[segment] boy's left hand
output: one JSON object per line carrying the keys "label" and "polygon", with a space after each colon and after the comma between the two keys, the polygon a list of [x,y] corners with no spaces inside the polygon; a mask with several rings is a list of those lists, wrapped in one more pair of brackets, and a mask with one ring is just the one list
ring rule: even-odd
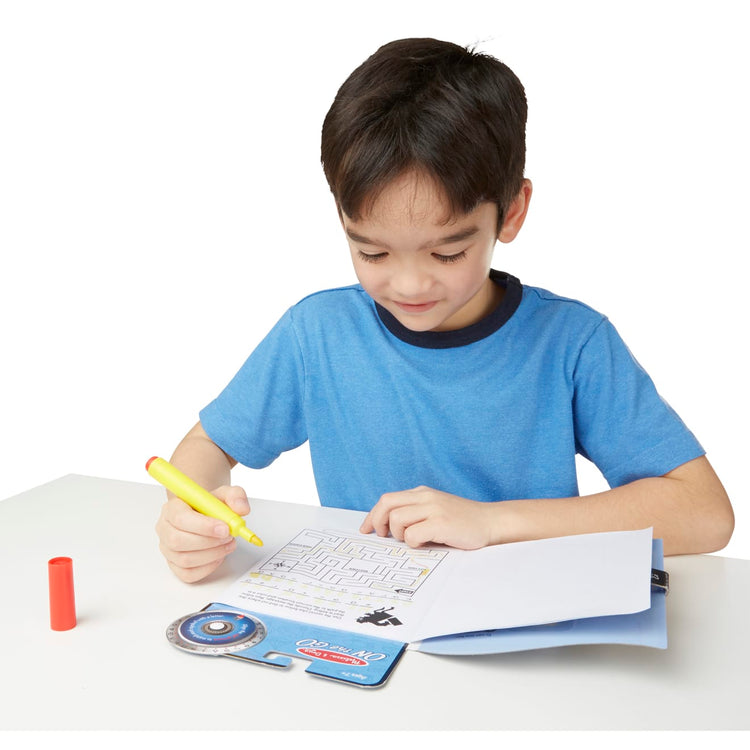
{"label": "boy's left hand", "polygon": [[389,532],[397,540],[406,542],[410,547],[417,547],[430,542],[443,544],[462,549],[475,549],[492,544],[491,517],[494,504],[474,501],[426,487],[422,486],[412,489],[383,495],[366,517],[360,528],[360,533],[376,532],[378,536],[387,536]]}

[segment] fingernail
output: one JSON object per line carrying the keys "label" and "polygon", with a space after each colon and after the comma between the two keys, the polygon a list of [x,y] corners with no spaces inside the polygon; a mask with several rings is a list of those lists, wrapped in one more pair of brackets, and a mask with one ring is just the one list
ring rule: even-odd
{"label": "fingernail", "polygon": [[214,528],[214,532],[217,537],[222,538],[229,536],[229,530],[226,524],[217,524]]}

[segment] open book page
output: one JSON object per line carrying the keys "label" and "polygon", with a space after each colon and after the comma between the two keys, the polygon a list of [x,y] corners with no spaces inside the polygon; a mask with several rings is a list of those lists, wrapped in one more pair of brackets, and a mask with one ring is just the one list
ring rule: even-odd
{"label": "open book page", "polygon": [[222,603],[253,611],[324,626],[409,642],[434,636],[492,628],[506,628],[641,611],[650,607],[651,530],[583,535],[495,546],[468,552],[435,545],[416,549],[393,540],[340,529],[302,528],[283,544],[265,549],[262,557],[223,594]]}

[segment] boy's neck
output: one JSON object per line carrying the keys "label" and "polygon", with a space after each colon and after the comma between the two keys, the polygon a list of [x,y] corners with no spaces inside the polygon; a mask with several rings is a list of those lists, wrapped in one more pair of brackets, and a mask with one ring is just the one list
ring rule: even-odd
{"label": "boy's neck", "polygon": [[448,331],[459,330],[478,323],[493,313],[503,301],[505,294],[505,287],[489,276],[485,283],[469,304],[441,326],[434,331]]}
{"label": "boy's neck", "polygon": [[523,288],[519,280],[510,274],[494,270],[489,273],[492,286],[487,290],[493,292],[487,303],[484,316],[476,322],[461,329],[445,331],[414,331],[407,328],[382,306],[375,304],[379,317],[386,327],[394,336],[407,343],[418,347],[432,349],[444,349],[467,345],[481,340],[493,334],[501,328],[512,318],[522,299]]}

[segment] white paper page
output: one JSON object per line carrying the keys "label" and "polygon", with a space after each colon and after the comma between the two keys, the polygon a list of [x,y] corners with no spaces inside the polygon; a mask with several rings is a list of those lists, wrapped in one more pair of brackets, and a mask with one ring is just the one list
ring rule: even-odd
{"label": "white paper page", "polygon": [[639,531],[598,533],[494,546],[457,555],[442,596],[436,598],[420,627],[420,638],[479,630],[528,626],[568,620],[638,612],[650,608],[650,584],[652,533],[651,528]]}
{"label": "white paper page", "polygon": [[406,641],[416,638],[419,626],[451,577],[451,565],[456,565],[455,551],[444,547],[414,549],[394,540],[340,530],[301,529],[288,543],[272,550],[226,591],[221,601],[226,604],[307,623]]}
{"label": "white paper page", "polygon": [[307,528],[299,531],[289,542],[268,550],[262,559],[224,593],[222,603],[294,620],[409,642],[438,635],[546,623],[578,618],[640,612],[650,606],[651,530],[592,534],[495,546],[469,552],[440,547],[413,549],[397,541],[345,531]]}

